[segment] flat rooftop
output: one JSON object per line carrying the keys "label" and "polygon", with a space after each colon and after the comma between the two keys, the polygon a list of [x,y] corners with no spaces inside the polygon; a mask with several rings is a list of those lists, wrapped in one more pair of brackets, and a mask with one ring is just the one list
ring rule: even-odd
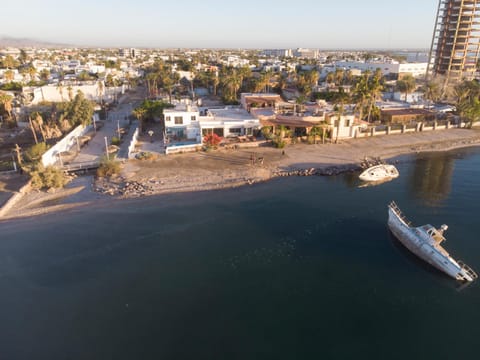
{"label": "flat rooftop", "polygon": [[253,120],[257,120],[252,115],[242,108],[225,108],[223,109],[208,109],[208,113],[216,119],[214,120],[231,121],[238,121]]}
{"label": "flat rooftop", "polygon": [[380,113],[394,116],[409,115],[430,115],[434,114],[431,111],[423,109],[411,108],[407,108],[409,109],[384,109],[380,111],[382,112]]}

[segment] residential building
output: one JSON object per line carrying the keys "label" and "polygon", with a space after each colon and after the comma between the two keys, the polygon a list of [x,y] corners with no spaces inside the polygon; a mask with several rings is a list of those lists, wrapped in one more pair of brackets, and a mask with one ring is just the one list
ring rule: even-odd
{"label": "residential building", "polygon": [[441,75],[445,77],[445,85],[450,82],[454,82],[464,79],[473,79],[475,75],[480,48],[480,2],[477,0],[439,0],[436,23],[435,24],[430,54],[430,66],[434,76]]}
{"label": "residential building", "polygon": [[166,135],[169,140],[177,141],[186,140],[201,143],[201,134],[199,122],[200,113],[198,107],[189,103],[179,103],[172,109],[165,109],[163,113],[164,117]]}
{"label": "residential building", "polygon": [[300,58],[317,59],[319,58],[319,51],[315,49],[311,49],[299,48],[294,51],[293,55]]}
{"label": "residential building", "polygon": [[428,110],[415,108],[405,108],[401,109],[389,109],[381,110],[381,119],[382,123],[391,124],[407,124],[419,122],[427,120],[434,120],[435,116],[434,113]]}
{"label": "residential building", "polygon": [[266,49],[262,51],[262,55],[269,57],[292,57],[292,50],[290,49]]}
{"label": "residential building", "polygon": [[203,135],[210,133],[215,133],[220,136],[225,137],[231,137],[247,135],[254,135],[255,131],[260,128],[260,121],[254,117],[245,110],[239,107],[226,107],[221,109],[207,109],[204,116],[200,116],[200,127]]}
{"label": "residential building", "polygon": [[[336,68],[341,68],[347,70],[359,70],[362,72],[369,71],[373,72],[380,68],[384,76],[391,76],[400,78],[405,75],[409,74],[415,77],[421,77],[425,75],[427,69],[428,63],[400,63],[397,61],[390,59],[386,59],[381,61],[337,61],[333,70]],[[333,68],[331,67],[325,67],[326,71]]]}

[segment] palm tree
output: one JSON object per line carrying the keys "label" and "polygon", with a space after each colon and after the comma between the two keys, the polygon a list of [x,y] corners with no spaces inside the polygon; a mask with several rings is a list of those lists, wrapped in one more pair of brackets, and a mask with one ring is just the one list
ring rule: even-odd
{"label": "palm tree", "polygon": [[474,81],[464,81],[458,84],[454,88],[454,94],[457,98],[456,105],[457,112],[460,116],[462,118],[466,117],[470,122],[471,124],[478,119],[478,112],[480,112],[479,97],[480,99],[480,85],[477,81],[473,80]]}
{"label": "palm tree", "polygon": [[73,89],[70,84],[67,88],[67,91],[70,102],[71,101],[73,100]]}
{"label": "palm tree", "polygon": [[57,85],[57,87],[56,87],[60,94],[61,98],[61,102],[65,101],[64,100],[63,95],[63,86],[62,81],[59,81]]}
{"label": "palm tree", "polygon": [[416,83],[415,79],[412,75],[408,74],[401,78],[403,79],[397,81],[397,89],[401,92],[405,94],[405,100],[406,102],[408,98],[408,94],[412,92],[416,87]]}
{"label": "palm tree", "polygon": [[224,95],[227,100],[232,101],[237,101],[237,93],[241,86],[241,78],[235,69],[231,69],[233,70],[227,72],[224,76],[221,81],[224,89]]}
{"label": "palm tree", "polygon": [[334,83],[335,79],[335,74],[333,72],[329,72],[326,77],[326,80],[327,84],[331,84]]}
{"label": "palm tree", "polygon": [[37,71],[33,65],[30,65],[27,70],[31,81],[34,81],[35,80],[35,76],[37,72]]}
{"label": "palm tree", "polygon": [[339,134],[340,128],[340,122],[343,115],[345,111],[345,105],[348,104],[350,99],[349,94],[342,91],[339,91],[335,96],[333,100],[334,108],[334,110],[337,116],[337,121],[336,123],[337,127],[335,143],[339,142],[338,141]]}
{"label": "palm tree", "polygon": [[97,91],[100,101],[101,104],[103,104],[103,99],[104,87],[105,89],[104,84],[102,80],[99,80],[97,83]]}
{"label": "palm tree", "polygon": [[145,118],[147,111],[144,107],[138,107],[132,110],[132,114],[136,117],[139,122],[139,132],[141,133],[143,129],[143,122]]}
{"label": "palm tree", "polygon": [[344,78],[346,86],[347,85],[351,85],[353,81],[353,74],[351,70],[349,68],[348,70],[346,70],[345,74],[345,78]]}
{"label": "palm tree", "polygon": [[383,77],[382,73],[380,69],[377,69],[371,79],[370,78],[368,89],[369,87],[369,107],[367,121],[370,122],[371,120],[372,111],[375,106],[377,98],[380,96],[382,89],[383,91],[383,86],[382,81]]}
{"label": "palm tree", "polygon": [[0,104],[2,104],[9,117],[10,118],[11,118],[12,104],[13,97],[4,92],[0,92]]}
{"label": "palm tree", "polygon": [[276,88],[279,93],[283,93],[281,92],[287,87],[288,83],[288,74],[284,73],[282,73],[278,78]]}
{"label": "palm tree", "polygon": [[306,97],[305,95],[301,95],[297,97],[296,96],[295,103],[295,112],[294,110],[295,115],[299,115],[300,114],[302,109],[303,109],[303,105],[304,105],[306,101]]}
{"label": "palm tree", "polygon": [[359,115],[359,119],[362,120],[363,118],[363,112],[367,104],[370,94],[369,88],[368,73],[366,72],[357,80],[355,86],[353,90],[353,100],[355,104],[355,109]]}
{"label": "palm tree", "polygon": [[433,80],[429,80],[425,85],[423,89],[424,93],[424,97],[429,103],[434,102],[434,103],[438,101],[440,99],[441,95],[441,88],[439,84],[435,81]]}
{"label": "palm tree", "polygon": [[335,84],[338,85],[342,85],[343,83],[345,72],[344,70],[340,68],[336,68],[335,71],[334,76],[335,80]]}
{"label": "palm tree", "polygon": [[7,82],[9,82],[13,81],[15,75],[13,71],[9,69],[10,70],[5,71],[4,75]]}
{"label": "palm tree", "polygon": [[305,73],[304,77],[306,84],[307,88],[308,86],[309,91],[306,91],[311,93],[313,87],[317,85],[318,85],[319,75],[318,71],[314,69],[311,70]]}

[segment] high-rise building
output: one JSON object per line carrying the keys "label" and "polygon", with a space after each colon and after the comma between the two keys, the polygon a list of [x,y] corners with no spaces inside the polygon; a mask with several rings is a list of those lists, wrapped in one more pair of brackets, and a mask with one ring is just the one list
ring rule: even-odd
{"label": "high-rise building", "polygon": [[444,76],[445,85],[464,79],[473,79],[476,71],[480,47],[480,0],[439,0],[437,15],[430,54],[429,68],[434,76],[439,75]]}

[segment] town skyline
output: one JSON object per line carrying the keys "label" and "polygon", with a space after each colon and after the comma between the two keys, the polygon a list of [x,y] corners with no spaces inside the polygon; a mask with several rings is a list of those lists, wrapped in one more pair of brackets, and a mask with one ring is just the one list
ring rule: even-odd
{"label": "town skyline", "polygon": [[140,0],[134,3],[126,1],[109,1],[99,4],[89,0],[84,1],[81,8],[72,9],[66,8],[57,0],[51,0],[41,4],[30,0],[26,0],[27,4],[9,3],[5,5],[5,14],[22,13],[22,21],[18,22],[13,15],[4,20],[3,36],[26,38],[55,43],[79,46],[100,47],[196,48],[298,48],[343,49],[425,49],[430,47],[432,32],[437,6],[437,0],[430,0],[419,4],[411,0],[405,0],[400,8],[393,1],[366,0],[362,2],[347,0],[338,5],[321,1],[309,1],[293,8],[290,4],[282,0],[273,5],[247,0],[234,9],[217,0],[208,0],[200,3],[189,0],[181,3],[152,4],[145,0]]}

